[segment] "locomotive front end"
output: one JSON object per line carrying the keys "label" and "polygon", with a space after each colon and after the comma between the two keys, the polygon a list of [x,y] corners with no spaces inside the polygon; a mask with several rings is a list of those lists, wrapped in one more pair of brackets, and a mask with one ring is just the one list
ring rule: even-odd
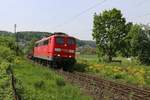
{"label": "locomotive front end", "polygon": [[54,50],[53,48],[54,52],[54,55],[53,53],[54,58],[54,62],[55,60],[57,64],[64,67],[68,67],[74,65],[75,61],[76,62],[75,58],[76,42],[75,38],[73,37],[72,37],[65,35],[60,36],[56,35],[55,37]]}

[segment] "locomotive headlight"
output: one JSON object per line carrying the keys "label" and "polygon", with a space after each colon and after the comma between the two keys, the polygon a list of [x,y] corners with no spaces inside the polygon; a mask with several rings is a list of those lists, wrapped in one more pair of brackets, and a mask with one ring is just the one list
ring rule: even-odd
{"label": "locomotive headlight", "polygon": [[69,50],[69,53],[74,53],[76,51],[74,50]]}
{"label": "locomotive headlight", "polygon": [[61,48],[55,48],[56,53],[57,52],[61,52]]}

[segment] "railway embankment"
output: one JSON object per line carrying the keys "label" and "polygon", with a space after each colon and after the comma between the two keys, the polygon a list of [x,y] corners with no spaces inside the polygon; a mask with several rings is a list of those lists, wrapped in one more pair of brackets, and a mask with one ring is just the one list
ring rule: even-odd
{"label": "railway embankment", "polygon": [[[64,77],[66,80],[67,81],[73,84],[75,84],[79,86],[92,96],[93,96],[94,100],[107,100],[105,99],[112,100],[144,100],[149,100],[150,98],[150,91],[149,89],[141,88],[131,85],[127,84],[124,84],[112,81],[90,74],[83,73],[74,71],[75,72],[68,72],[61,70],[54,70],[56,73]],[[78,63],[76,66],[73,67],[77,67]]]}
{"label": "railway embankment", "polygon": [[71,72],[59,71],[55,71],[59,74],[64,76],[66,80],[67,80],[74,84],[77,84],[84,89],[93,96],[95,100],[150,100],[150,90],[145,90],[147,89],[140,88],[130,85],[117,83],[117,82],[110,81],[93,75],[77,72],[69,73]]}
{"label": "railway embankment", "polygon": [[22,98],[22,100],[60,100],[92,100],[92,97],[88,96],[84,93],[82,91],[78,86],[70,84],[71,83],[66,82],[62,76],[56,74],[55,72],[48,68],[41,65],[37,64],[25,59],[26,60],[20,60],[17,65],[14,66],[13,71],[14,69],[14,74],[16,78],[16,84],[17,92]]}

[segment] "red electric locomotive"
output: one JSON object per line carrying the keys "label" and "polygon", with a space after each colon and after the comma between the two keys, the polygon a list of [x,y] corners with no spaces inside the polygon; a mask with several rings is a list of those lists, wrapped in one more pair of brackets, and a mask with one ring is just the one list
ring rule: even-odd
{"label": "red electric locomotive", "polygon": [[33,58],[36,60],[44,61],[45,63],[45,61],[52,65],[52,66],[59,67],[64,67],[64,69],[70,69],[67,67],[71,67],[71,65],[72,65],[76,62],[75,57],[76,43],[76,39],[73,37],[66,35],[68,34],[58,32],[56,33],[55,33],[46,38],[44,38],[40,40],[35,43],[35,46],[33,50]]}

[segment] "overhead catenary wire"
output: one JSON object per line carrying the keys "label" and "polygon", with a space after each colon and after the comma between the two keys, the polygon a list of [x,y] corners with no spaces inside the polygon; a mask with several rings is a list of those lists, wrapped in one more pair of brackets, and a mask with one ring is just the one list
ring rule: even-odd
{"label": "overhead catenary wire", "polygon": [[97,7],[106,2],[108,0],[102,0],[102,1],[97,3],[94,5],[90,7],[75,15],[71,18],[60,24],[55,26],[56,27],[51,28],[53,29],[57,29],[55,28],[61,27],[67,24],[68,24],[76,19],[83,14],[91,10],[92,9]]}
{"label": "overhead catenary wire", "polygon": [[142,0],[135,6],[140,6],[144,3],[145,3],[146,0]]}
{"label": "overhead catenary wire", "polygon": [[140,16],[141,15],[137,16],[133,16],[133,18],[143,18],[149,16],[150,16],[150,13],[146,13],[144,14]]}
{"label": "overhead catenary wire", "polygon": [[[142,0],[135,6],[140,6],[145,3],[146,0]],[[136,16],[140,18],[142,17],[149,16],[150,14],[150,13],[147,13],[141,16]]]}
{"label": "overhead catenary wire", "polygon": [[146,13],[148,14],[144,14],[143,16],[149,16],[150,14],[150,13]]}

